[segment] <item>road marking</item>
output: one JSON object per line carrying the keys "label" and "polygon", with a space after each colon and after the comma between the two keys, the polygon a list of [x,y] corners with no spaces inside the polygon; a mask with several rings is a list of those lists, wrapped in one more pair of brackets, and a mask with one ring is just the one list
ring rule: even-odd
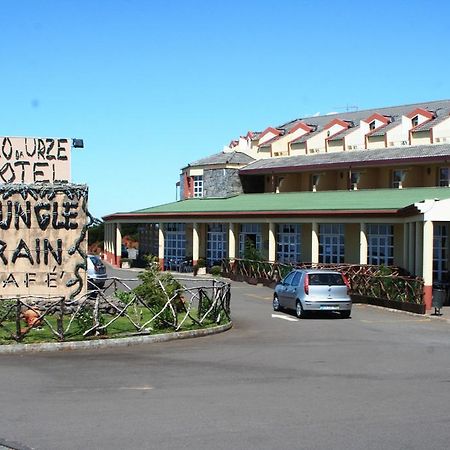
{"label": "road marking", "polygon": [[[144,385],[142,386],[125,386],[113,387],[115,386],[107,387],[96,387],[76,388],[68,390],[66,389],[65,388],[64,392],[78,393],[91,392],[98,392],[122,390],[132,390],[143,391],[152,390],[153,388],[154,387],[148,385]],[[0,449],[1,450],[1,446]]]}
{"label": "road marking", "polygon": [[271,300],[273,298],[271,297],[263,297],[259,295],[246,293],[246,294],[243,295],[255,298],[267,300]]}
{"label": "road marking", "polygon": [[119,387],[119,390],[150,390],[154,388],[150,386],[132,386],[128,387],[124,386],[125,387]]}
{"label": "road marking", "polygon": [[296,322],[300,320],[298,319],[282,315],[274,314],[272,314],[272,318],[279,318],[284,320]]}

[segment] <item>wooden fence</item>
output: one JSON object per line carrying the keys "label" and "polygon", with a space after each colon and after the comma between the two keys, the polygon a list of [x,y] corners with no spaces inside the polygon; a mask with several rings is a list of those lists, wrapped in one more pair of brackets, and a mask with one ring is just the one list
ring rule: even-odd
{"label": "wooden fence", "polygon": [[129,286],[130,282],[137,283],[139,280],[128,280],[110,277],[102,289],[96,288],[79,298],[72,300],[63,297],[41,298],[29,296],[11,299],[0,299],[0,345],[12,342],[22,342],[32,334],[35,338],[38,332],[58,341],[76,340],[99,336],[103,337],[123,335],[150,334],[157,330],[174,331],[196,328],[201,328],[230,321],[230,305],[231,293],[229,284],[215,279],[203,280],[201,286],[179,288],[173,295],[169,296],[161,284],[161,288],[165,296],[165,303],[156,307],[139,297]]}
{"label": "wooden fence", "polygon": [[241,259],[235,259],[234,261],[224,260],[222,264],[223,275],[236,280],[243,280],[253,283],[262,283],[269,286],[273,286],[289,273],[293,268],[314,269],[327,269],[338,270],[346,276],[350,283],[353,295],[365,298],[383,299],[392,302],[409,303],[423,306],[423,278],[407,276],[401,268],[370,265],[338,264],[308,263],[291,264],[275,263],[264,261],[256,261]]}

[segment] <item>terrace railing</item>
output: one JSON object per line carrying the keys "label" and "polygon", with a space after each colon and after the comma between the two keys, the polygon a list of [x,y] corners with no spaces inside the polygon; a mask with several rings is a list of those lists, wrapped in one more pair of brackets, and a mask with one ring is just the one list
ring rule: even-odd
{"label": "terrace railing", "polygon": [[418,304],[423,304],[423,278],[407,276],[402,268],[391,266],[387,267],[372,265],[338,264],[310,263],[288,264],[273,262],[236,259],[234,261],[224,260],[222,264],[223,275],[236,279],[243,279],[260,282],[270,285],[276,284],[294,268],[301,268],[328,269],[337,270],[344,274],[350,282],[352,293],[359,296],[377,298],[398,302],[404,302]]}

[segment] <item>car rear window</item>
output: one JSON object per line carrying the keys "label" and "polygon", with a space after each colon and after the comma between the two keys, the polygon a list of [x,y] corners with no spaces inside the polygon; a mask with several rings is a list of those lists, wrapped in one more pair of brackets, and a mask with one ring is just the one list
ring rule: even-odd
{"label": "car rear window", "polygon": [[345,283],[341,274],[327,273],[314,273],[309,275],[309,284],[319,286],[345,285]]}

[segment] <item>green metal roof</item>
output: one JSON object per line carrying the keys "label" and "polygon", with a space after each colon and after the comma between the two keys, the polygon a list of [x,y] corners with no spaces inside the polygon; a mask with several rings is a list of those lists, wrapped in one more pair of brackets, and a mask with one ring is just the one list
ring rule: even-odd
{"label": "green metal roof", "polygon": [[431,188],[379,189],[348,191],[296,192],[284,193],[242,194],[237,196],[225,198],[207,198],[203,199],[197,198],[165,204],[121,214],[154,214],[213,213],[246,212],[281,211],[362,210],[398,210],[427,199],[450,199],[450,188],[442,187],[433,187]]}

